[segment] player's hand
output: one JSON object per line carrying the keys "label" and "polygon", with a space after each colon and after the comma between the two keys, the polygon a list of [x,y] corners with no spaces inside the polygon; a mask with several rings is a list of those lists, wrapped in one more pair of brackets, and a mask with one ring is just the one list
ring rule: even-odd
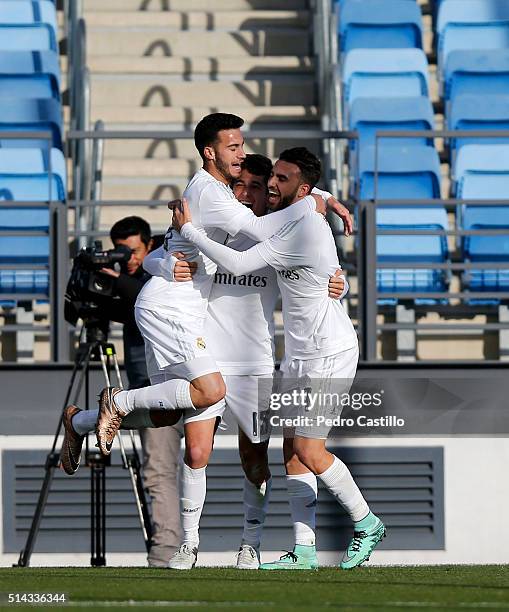
{"label": "player's hand", "polygon": [[182,205],[182,201],[179,197],[178,199],[176,199],[169,201],[167,205],[168,209],[172,210],[172,211],[177,207]]}
{"label": "player's hand", "polygon": [[336,270],[335,275],[329,279],[328,290],[329,291],[328,296],[334,299],[339,299],[343,292],[345,286],[345,282],[344,278],[340,278],[340,274],[344,276],[344,272],[341,268]]}
{"label": "player's hand", "polygon": [[341,218],[343,222],[344,226],[344,236],[350,236],[353,231],[353,221],[348,209],[335,198],[332,197],[327,200],[327,209],[333,212]]}
{"label": "player's hand", "polygon": [[314,194],[309,194],[315,199],[316,207],[316,212],[321,214],[324,215],[326,214],[327,206],[325,202],[321,196]]}
{"label": "player's hand", "polygon": [[176,262],[174,269],[174,280],[178,282],[183,282],[190,281],[195,273],[197,269],[197,263],[193,262],[185,261],[185,257],[184,253],[180,252],[172,253],[172,255],[180,261]]}
{"label": "player's hand", "polygon": [[102,268],[98,271],[104,274],[108,275],[115,278],[119,278],[120,274],[120,272],[110,268]]}
{"label": "player's hand", "polygon": [[186,199],[182,197],[182,201],[180,206],[176,206],[173,211],[173,216],[172,225],[175,230],[180,231],[183,226],[187,223],[192,221],[190,210]]}

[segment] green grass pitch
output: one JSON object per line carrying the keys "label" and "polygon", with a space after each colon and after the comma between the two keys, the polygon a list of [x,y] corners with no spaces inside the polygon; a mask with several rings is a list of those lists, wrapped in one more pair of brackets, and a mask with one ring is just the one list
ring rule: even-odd
{"label": "green grass pitch", "polygon": [[[186,572],[141,568],[0,568],[1,610],[34,610],[33,606],[6,603],[7,593],[66,593],[69,598],[66,607],[106,610],[117,609],[142,610],[157,608],[175,610],[234,610],[238,611],[269,610],[280,611],[303,610],[340,610],[344,611],[373,610],[509,610],[509,566],[428,566],[424,567],[365,567],[350,571],[343,571],[333,568],[324,568],[315,572],[301,571],[272,572],[258,571],[241,571],[229,568],[199,568]],[[45,608],[55,610],[64,607],[53,605]]]}

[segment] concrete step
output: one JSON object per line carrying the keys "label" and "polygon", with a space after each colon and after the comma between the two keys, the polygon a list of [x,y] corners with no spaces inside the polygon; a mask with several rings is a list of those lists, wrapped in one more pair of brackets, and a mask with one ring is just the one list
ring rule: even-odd
{"label": "concrete step", "polygon": [[86,17],[87,27],[142,28],[146,27],[165,28],[171,31],[202,30],[254,30],[262,28],[290,27],[297,28],[302,28],[310,26],[310,13],[306,11],[233,11],[215,12],[191,10],[184,12],[150,12],[130,11],[118,12],[109,11],[87,12]]}
{"label": "concrete step", "polygon": [[[269,124],[284,128],[286,124],[299,124],[319,121],[317,106],[238,106],[221,105],[220,107],[204,106],[183,107],[157,106],[145,107],[102,105],[96,104],[91,111],[92,122],[102,119],[111,129],[123,129],[138,124],[139,129],[153,129],[147,127],[148,124],[155,125],[154,129],[169,129],[168,125],[175,125],[171,129],[190,129],[202,118],[206,115],[218,111],[236,114],[242,117],[247,124]],[[66,110],[66,118],[69,110]]]}
{"label": "concrete step", "polygon": [[[109,200],[170,200],[180,196],[188,183],[190,176],[170,177],[166,176],[145,178],[141,177],[111,177],[105,176],[103,180],[103,187],[102,200]],[[133,211],[128,214],[138,214]],[[122,215],[126,215],[125,209]]]}
{"label": "concrete step", "polygon": [[230,106],[246,106],[313,105],[315,101],[314,79],[306,76],[299,79],[279,77],[272,80],[246,80],[241,82],[197,81],[192,82],[173,80],[159,76],[91,75],[91,98],[92,108],[105,103],[121,106],[188,106],[201,105],[205,99],[210,105],[221,106],[227,101]]}
{"label": "concrete step", "polygon": [[145,56],[208,57],[215,58],[257,56],[311,56],[309,36],[298,29],[279,29],[274,31],[200,32],[198,38],[196,32],[180,32],[177,36],[166,28],[139,29],[135,28],[118,30],[114,28],[91,27],[87,31],[87,43],[88,57],[100,55],[139,57]]}
{"label": "concrete step", "polygon": [[[100,214],[100,229],[104,230],[107,236],[111,227],[116,221],[127,216],[136,215],[141,217],[148,221],[151,226],[153,233],[165,233],[171,222],[171,215],[166,205],[158,206],[123,206],[120,201],[118,206],[114,206],[102,207]],[[104,240],[103,244],[109,244],[109,241]],[[124,199],[134,199],[132,196]],[[166,198],[169,200],[175,198]]]}
{"label": "concrete step", "polygon": [[[106,140],[104,150],[105,159],[121,163],[149,159],[160,160],[167,160],[172,157],[189,161],[197,158],[197,153],[192,139],[168,139],[166,140]],[[302,142],[291,138],[280,138],[276,139],[246,139],[244,148],[246,153],[258,153],[275,159],[281,151],[295,146],[304,145],[318,150],[315,141]],[[319,130],[319,124],[311,126]],[[132,130],[136,126],[127,126]]]}
{"label": "concrete step", "polygon": [[[190,0],[106,0],[82,0],[85,15],[90,11],[116,11],[120,12],[129,11],[153,11],[157,12],[176,11],[188,11],[191,5]],[[216,12],[254,10],[300,10],[308,8],[308,0],[221,0],[212,6],[210,0],[192,0],[192,9],[197,11],[206,10]]]}
{"label": "concrete step", "polygon": [[164,182],[167,177],[190,177],[203,165],[195,148],[195,159],[176,159],[172,158],[160,159],[131,159],[131,160],[111,158],[107,158],[103,165],[103,176],[119,178],[124,177],[128,178],[132,177],[155,178]]}
{"label": "concrete step", "polygon": [[[239,75],[243,77],[248,75],[287,74],[293,74],[310,73],[314,71],[314,61],[307,57],[284,56],[268,57],[261,56],[204,58],[200,57],[187,58],[183,57],[154,57],[97,56],[93,55],[88,58],[88,67],[93,74],[140,74],[147,73],[152,74],[181,75],[183,79],[198,75],[206,75],[210,78],[216,78],[221,75]],[[65,70],[66,63],[64,61],[61,69]]]}

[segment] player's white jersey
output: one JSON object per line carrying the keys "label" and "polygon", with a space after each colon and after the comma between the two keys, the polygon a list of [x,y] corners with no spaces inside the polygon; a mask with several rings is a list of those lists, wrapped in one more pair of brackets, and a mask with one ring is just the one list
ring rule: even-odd
{"label": "player's white jersey", "polygon": [[182,233],[196,244],[204,253],[235,274],[246,274],[259,267],[265,262],[277,270],[278,284],[282,295],[285,341],[285,358],[307,360],[334,354],[356,346],[358,342],[354,327],[339,301],[328,297],[328,281],[339,266],[335,243],[329,226],[324,217],[312,211],[299,220],[287,223],[276,235],[244,252],[240,253],[208,240],[187,223],[182,229]]}
{"label": "player's white jersey", "polygon": [[[214,276],[214,281],[209,299],[208,314],[205,325],[204,334],[211,353],[215,358],[222,374],[229,375],[247,375],[270,374],[274,367],[274,325],[273,314],[279,293],[275,271],[268,266],[244,275],[236,276],[219,266]],[[250,239],[240,234],[233,238],[229,238],[226,244],[231,248],[241,251],[247,250],[255,243]]]}
{"label": "player's white jersey", "polygon": [[[202,169],[194,175],[183,194],[188,201],[194,224],[199,232],[213,240],[223,242],[227,235],[235,236],[240,232],[257,241],[263,240],[273,235],[291,218],[299,218],[316,207],[313,198],[305,198],[290,209],[259,218],[254,215],[251,210],[236,200],[230,187],[219,181],[206,171]],[[144,286],[137,299],[137,307],[161,310],[180,321],[194,321],[198,318],[205,320],[209,295],[217,266],[175,230],[169,229],[165,239],[165,248],[168,259],[172,253],[179,252],[185,253],[187,260],[198,262],[198,268],[191,282],[171,282],[159,276],[152,277]]]}
{"label": "player's white jersey", "polygon": [[335,243],[330,227],[324,216],[314,212],[307,215],[301,220],[290,222],[271,239],[256,245],[259,253],[267,263],[277,270],[277,277],[283,304],[283,319],[285,334],[285,355],[295,359],[308,359],[327,356],[356,346],[358,342],[354,328],[340,301],[328,297],[328,281],[340,266]]}

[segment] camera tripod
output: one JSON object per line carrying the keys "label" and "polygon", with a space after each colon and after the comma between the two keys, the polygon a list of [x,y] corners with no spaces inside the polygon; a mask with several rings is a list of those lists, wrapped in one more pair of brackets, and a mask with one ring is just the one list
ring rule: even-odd
{"label": "camera tripod", "polygon": [[[45,475],[25,546],[19,557],[17,567],[28,567],[49,493],[55,469],[60,465],[60,450],[56,450],[57,442],[62,426],[64,410],[69,403],[77,404],[83,385],[85,386],[85,405],[88,410],[90,397],[89,373],[91,361],[100,361],[106,387],[110,385],[110,373],[113,366],[117,381],[117,387],[123,388],[120,371],[114,346],[107,342],[107,334],[102,323],[96,320],[85,322],[80,335],[80,340],[69,385],[66,394],[53,444],[46,458],[45,467]],[[105,546],[106,540],[106,467],[110,465],[110,457],[103,456],[98,449],[89,449],[88,435],[86,441],[85,465],[90,467],[91,484],[90,489],[91,529],[91,566],[106,566]],[[126,452],[120,430],[117,435],[119,443],[123,467],[128,470],[135,498],[143,536],[148,552],[152,535],[152,525],[147,503],[141,472],[141,461],[137,450],[133,430],[129,431],[132,447],[131,452]],[[83,330],[86,330],[86,341],[82,342]]]}

